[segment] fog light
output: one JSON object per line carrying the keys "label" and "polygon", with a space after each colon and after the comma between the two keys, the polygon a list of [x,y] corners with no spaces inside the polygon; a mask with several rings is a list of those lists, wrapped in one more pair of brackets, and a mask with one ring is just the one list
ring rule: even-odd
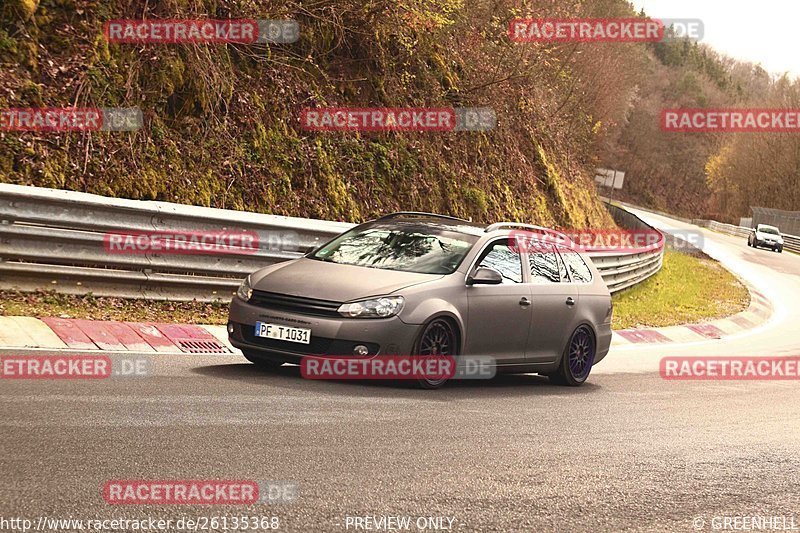
{"label": "fog light", "polygon": [[356,345],[353,350],[353,354],[359,356],[364,356],[368,355],[369,351],[367,347],[363,345]]}
{"label": "fog light", "polygon": [[229,334],[233,334],[234,332],[234,327],[232,323],[228,323],[227,328],[227,330]]}

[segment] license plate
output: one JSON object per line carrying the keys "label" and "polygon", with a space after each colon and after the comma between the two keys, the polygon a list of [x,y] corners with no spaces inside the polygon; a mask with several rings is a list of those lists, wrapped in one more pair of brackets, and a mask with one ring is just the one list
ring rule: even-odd
{"label": "license plate", "polygon": [[269,323],[257,322],[255,328],[255,335],[258,337],[267,338],[305,344],[310,344],[311,333],[311,329],[298,328]]}

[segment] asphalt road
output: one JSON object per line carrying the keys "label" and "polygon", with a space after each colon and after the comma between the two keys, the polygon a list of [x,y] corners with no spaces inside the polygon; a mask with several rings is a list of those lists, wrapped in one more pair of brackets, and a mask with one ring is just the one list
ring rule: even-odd
{"label": "asphalt road", "polygon": [[[759,329],[726,340],[671,346],[614,348],[583,388],[569,389],[553,386],[538,376],[503,376],[488,382],[461,382],[433,392],[386,384],[306,381],[291,366],[269,374],[230,356],[162,356],[155,360],[154,374],[149,377],[94,381],[0,381],[0,531],[3,518],[63,517],[111,519],[125,517],[278,516],[282,531],[376,531],[344,526],[348,516],[450,517],[455,531],[713,531],[714,516],[786,516],[785,527],[800,527],[800,391],[798,382],[667,382],[656,373],[662,355],[800,355],[797,323],[800,318],[800,257],[747,248],[742,240],[707,233],[707,250],[760,287],[777,305],[774,319]],[[102,498],[102,484],[111,479],[225,479],[292,480],[300,491],[294,503],[245,506],[110,506]],[[679,223],[652,217],[661,226]]]}

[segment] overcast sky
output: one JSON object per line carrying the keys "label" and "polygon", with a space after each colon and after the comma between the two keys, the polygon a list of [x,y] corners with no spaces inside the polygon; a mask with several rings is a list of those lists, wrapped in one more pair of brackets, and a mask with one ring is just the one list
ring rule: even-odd
{"label": "overcast sky", "polygon": [[788,71],[791,76],[800,78],[800,0],[759,0],[755,2],[745,2],[741,0],[630,0],[637,10],[644,8],[647,15],[657,18],[700,18],[706,27],[703,41],[719,51],[735,58],[761,64],[765,70],[778,75]]}

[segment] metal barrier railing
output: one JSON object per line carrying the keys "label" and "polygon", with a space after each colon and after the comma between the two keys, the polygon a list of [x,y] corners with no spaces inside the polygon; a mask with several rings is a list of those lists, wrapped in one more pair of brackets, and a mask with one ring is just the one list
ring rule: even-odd
{"label": "metal barrier railing", "polygon": [[[347,223],[260,214],[151,201],[139,201],[105,197],[78,192],[0,184],[0,288],[28,291],[45,288],[69,294],[88,294],[134,298],[211,301],[229,299],[243,277],[261,267],[298,257],[354,225]],[[256,231],[262,243],[291,242],[291,246],[263,246],[248,254],[167,254],[161,253],[109,254],[104,245],[105,236],[110,232],[223,231]],[[663,239],[660,247],[643,253],[589,253],[612,293],[629,287],[656,273],[662,267]],[[633,217],[619,206],[609,206],[609,210],[619,209],[618,216]]]}

